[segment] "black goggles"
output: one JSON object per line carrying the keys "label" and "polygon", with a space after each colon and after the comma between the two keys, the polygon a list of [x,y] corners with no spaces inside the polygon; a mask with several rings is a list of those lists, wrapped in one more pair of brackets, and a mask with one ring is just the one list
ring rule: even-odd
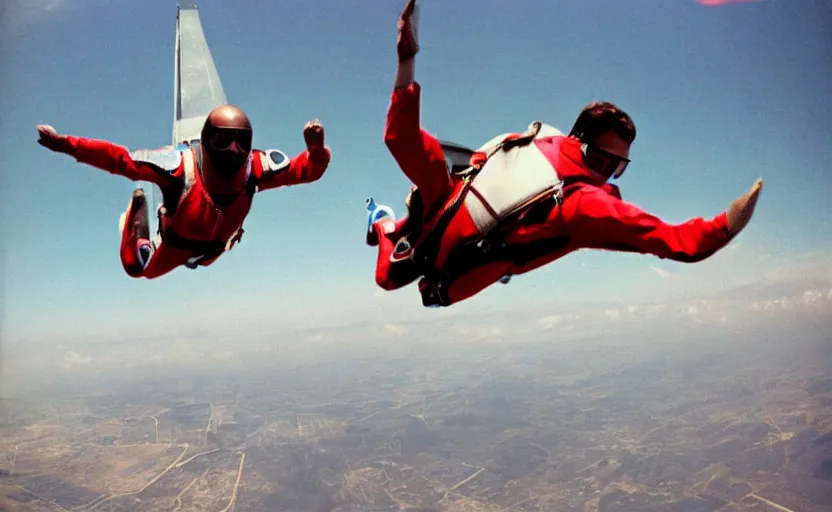
{"label": "black goggles", "polygon": [[252,145],[252,131],[248,129],[230,129],[227,128],[218,130],[209,137],[208,143],[213,150],[220,151],[225,151],[246,153],[250,152]]}
{"label": "black goggles", "polygon": [[581,150],[586,160],[587,165],[594,171],[599,174],[608,179],[611,177],[618,180],[625,171],[630,162],[628,158],[612,153],[591,145],[585,143],[581,145]]}

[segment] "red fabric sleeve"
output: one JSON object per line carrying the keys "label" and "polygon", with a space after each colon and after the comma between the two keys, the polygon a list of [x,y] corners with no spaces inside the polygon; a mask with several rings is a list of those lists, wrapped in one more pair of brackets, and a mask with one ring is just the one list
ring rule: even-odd
{"label": "red fabric sleeve", "polygon": [[416,81],[405,87],[393,91],[387,114],[384,136],[385,144],[400,168],[413,184],[419,188],[425,208],[423,213],[428,216],[439,204],[443,204],[454,188],[441,145],[437,139],[420,127],[420,86]]}
{"label": "red fabric sleeve", "polygon": [[577,245],[586,248],[644,253],[681,262],[692,263],[706,259],[726,245],[731,240],[727,228],[727,214],[723,212],[710,220],[698,217],[676,225],[664,222],[659,218],[598,188],[584,187],[562,205],[566,231]]}
{"label": "red fabric sleeve", "polygon": [[[146,163],[136,162],[131,158],[129,151],[126,147],[102,140],[71,136],[65,136],[71,148],[69,154],[79,162],[95,167],[113,174],[123,176],[133,181],[148,181],[156,184],[163,188],[169,186],[174,179],[173,174]],[[181,167],[176,170],[176,174],[180,172]]]}
{"label": "red fabric sleeve", "polygon": [[263,175],[258,182],[258,189],[262,191],[279,187],[309,183],[317,181],[322,177],[329,165],[331,158],[331,153],[328,148],[325,147],[311,151],[307,150],[300,153],[290,160],[289,168],[286,172],[282,172],[271,175]]}

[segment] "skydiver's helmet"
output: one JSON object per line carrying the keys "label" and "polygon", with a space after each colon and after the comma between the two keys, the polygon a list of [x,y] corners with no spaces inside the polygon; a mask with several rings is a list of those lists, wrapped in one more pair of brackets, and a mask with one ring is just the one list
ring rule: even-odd
{"label": "skydiver's helmet", "polygon": [[220,196],[237,194],[244,188],[246,179],[246,166],[252,146],[253,131],[249,119],[240,108],[230,105],[222,105],[212,110],[207,117],[201,133],[201,144],[203,155],[202,169],[201,169],[204,185],[209,194]]}

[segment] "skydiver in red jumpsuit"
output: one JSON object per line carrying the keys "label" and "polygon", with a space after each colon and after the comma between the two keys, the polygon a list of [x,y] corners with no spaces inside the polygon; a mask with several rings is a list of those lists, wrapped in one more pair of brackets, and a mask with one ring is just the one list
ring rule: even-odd
{"label": "skydiver in red jumpsuit", "polygon": [[[398,61],[394,90],[387,114],[384,141],[395,160],[414,186],[406,200],[408,215],[398,220],[389,215],[371,223],[366,243],[379,246],[375,282],[386,291],[403,287],[418,279],[424,307],[442,307],[463,301],[498,281],[506,283],[512,275],[524,274],[582,248],[633,252],[689,263],[698,262],[710,257],[735,237],[750,221],[763,184],[759,179],[748,192],[732,202],[728,209],[711,219],[695,218],[674,226],[621,199],[619,189],[607,180],[620,177],[629,162],[629,150],[637,132],[631,118],[611,102],[595,102],[582,109],[569,135],[543,132],[539,123],[527,134],[506,134],[490,142],[516,141],[529,165],[516,170],[520,182],[544,167],[557,178],[543,176],[537,180],[560,181],[561,188],[525,209],[518,209],[503,220],[489,206],[489,199],[476,192],[477,180],[466,186],[465,172],[454,172],[457,166],[447,164],[459,160],[460,147],[439,141],[420,126],[420,86],[414,79],[414,61],[419,49],[413,21],[415,0],[408,0],[399,20],[397,45]],[[470,151],[462,168],[482,170],[494,145]],[[515,183],[507,181],[495,185],[492,179],[490,197],[501,199]]]}
{"label": "skydiver in red jumpsuit", "polygon": [[159,211],[159,240],[150,240],[147,200],[141,188],[134,191],[130,204],[123,217],[120,257],[125,271],[131,277],[157,278],[182,265],[192,269],[210,265],[241,239],[243,222],[249,212],[255,192],[279,187],[313,182],[321,178],[328,166],[331,154],[324,142],[324,128],[317,120],[306,124],[303,133],[307,149],[290,159],[280,151],[252,149],[252,127],[246,114],[234,105],[221,105],[210,112],[203,126],[199,142],[183,150],[168,147],[130,152],[127,148],[106,141],[59,134],[50,125],[38,125],[39,143],[50,150],[70,155],[78,161],[135,181],[148,181],[160,186],[163,196],[163,204]]}

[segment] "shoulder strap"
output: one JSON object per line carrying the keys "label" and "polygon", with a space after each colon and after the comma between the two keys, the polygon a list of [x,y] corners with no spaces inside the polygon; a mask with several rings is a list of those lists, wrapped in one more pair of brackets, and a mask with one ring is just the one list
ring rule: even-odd
{"label": "shoulder strap", "polygon": [[184,183],[183,194],[189,190],[193,186],[195,179],[195,159],[201,167],[201,149],[198,145],[197,147],[188,149],[183,152],[184,164]]}
{"label": "shoulder strap", "polygon": [[195,169],[194,160],[194,153],[190,147],[180,151],[183,167],[183,175],[181,180],[177,180],[176,184],[162,189],[163,199],[163,210],[159,210],[160,228],[163,216],[173,216],[177,211],[181,200],[193,185]]}
{"label": "shoulder strap", "polygon": [[484,159],[454,174],[463,180],[463,185],[455,197],[445,205],[433,222],[429,224],[413,244],[418,262],[423,266],[426,277],[430,280],[439,279],[440,270],[435,267],[435,261],[438,254],[441,240],[450,221],[464,202],[477,175],[488,159],[500,151],[509,151],[514,148],[527,145],[532,142],[541,130],[543,123],[535,120],[524,134],[505,137],[488,149]]}
{"label": "shoulder strap", "polygon": [[196,143],[191,146],[191,151],[193,152],[193,156],[195,160],[196,168],[201,170],[203,161],[203,155],[201,143]]}

